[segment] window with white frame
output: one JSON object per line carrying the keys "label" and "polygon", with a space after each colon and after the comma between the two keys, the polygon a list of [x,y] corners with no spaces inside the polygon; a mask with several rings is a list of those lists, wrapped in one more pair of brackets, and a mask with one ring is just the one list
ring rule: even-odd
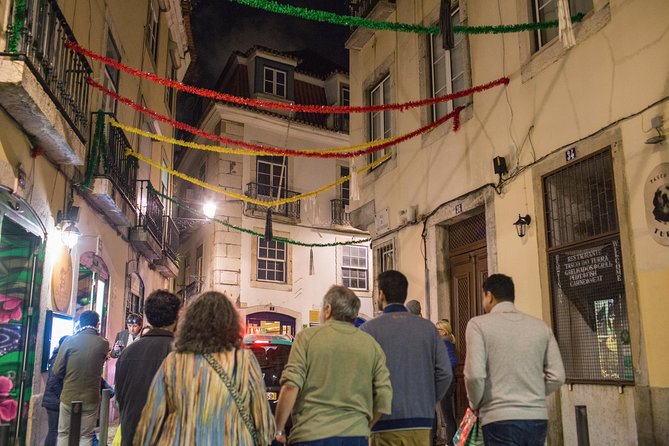
{"label": "window with white frame", "polygon": [[287,158],[282,156],[258,156],[256,159],[258,195],[266,197],[281,198],[285,197],[287,188]]}
{"label": "window with white frame", "polygon": [[[337,130],[345,132],[349,132],[350,114],[338,114],[336,115],[338,123]],[[350,106],[350,90],[348,85],[342,85],[340,91],[340,105],[345,106]]]}
{"label": "window with white frame", "polygon": [[281,70],[265,66],[264,69],[264,84],[263,91],[268,94],[270,94],[281,97],[286,97],[286,72]]}
{"label": "window with white frame", "polygon": [[286,276],[287,258],[286,243],[273,240],[267,240],[261,237],[258,237],[257,265],[256,280],[264,282],[286,283]]}
{"label": "window with white frame", "polygon": [[[391,136],[391,113],[389,109],[370,113],[370,141],[387,138]],[[369,101],[372,106],[376,105],[389,104],[391,100],[391,80],[390,75],[387,75],[370,90],[369,95]],[[370,162],[374,161],[386,154],[392,149],[388,147],[384,149],[374,152],[370,154]]]}
{"label": "window with white frame", "polygon": [[[439,34],[430,36],[430,52],[431,96],[436,97],[467,89],[470,85],[470,76],[468,72],[469,62],[469,55],[468,42],[464,34],[454,34],[454,47],[450,50],[444,50],[443,45],[443,35]],[[467,105],[472,97],[463,97],[452,101],[440,102],[432,106],[432,121],[436,121],[452,111],[455,107]],[[452,25],[460,25],[462,21],[460,8],[456,7],[451,14]]]}
{"label": "window with white frame", "polygon": [[365,246],[351,245],[342,247],[342,265],[341,270],[342,284],[347,287],[356,290],[368,290],[368,248]]}
{"label": "window with white frame", "polygon": [[149,52],[154,63],[157,61],[159,30],[159,20],[160,18],[158,6],[154,0],[149,0],[149,7],[146,30],[146,36]]}
{"label": "window with white frame", "polygon": [[[558,20],[558,0],[529,0],[534,22],[545,22]],[[558,27],[550,27],[550,28],[534,31],[533,52],[540,50],[544,46],[558,36]],[[585,14],[593,10],[593,0],[569,0],[570,15],[573,16],[579,13]]]}
{"label": "window with white frame", "polygon": [[394,239],[380,245],[375,248],[376,266],[376,275],[386,271],[395,269],[395,252]]}
{"label": "window with white frame", "polygon": [[[109,90],[118,93],[119,85],[120,74],[119,70],[105,63],[103,73],[103,86]],[[117,47],[110,33],[108,33],[107,40],[106,57],[114,60],[120,62],[121,58]],[[102,101],[101,108],[106,112],[116,114],[117,101],[107,95],[102,95]]]}

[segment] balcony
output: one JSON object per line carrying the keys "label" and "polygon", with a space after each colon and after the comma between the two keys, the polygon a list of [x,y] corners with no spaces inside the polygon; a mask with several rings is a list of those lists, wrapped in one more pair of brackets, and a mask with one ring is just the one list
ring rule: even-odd
{"label": "balcony", "polygon": [[137,218],[135,198],[137,194],[137,165],[134,160],[127,157],[124,152],[130,145],[125,133],[120,129],[108,125],[106,131],[106,138],[98,149],[98,154],[89,153],[89,158],[97,156],[97,165],[94,172],[94,177],[89,189],[81,189],[84,196],[106,216],[116,227],[127,227],[134,226]]}
{"label": "balcony", "polygon": [[163,215],[163,231],[162,256],[154,261],[153,264],[154,268],[167,278],[176,278],[178,274],[177,255],[179,247],[179,230],[174,220],[169,215]]}
{"label": "balcony", "polygon": [[89,127],[88,100],[89,91],[86,79],[93,71],[84,57],[75,53],[64,46],[66,40],[76,41],[71,30],[55,0],[25,0],[25,20],[22,27],[17,29],[11,21],[22,2],[11,2],[5,52],[0,53],[0,105],[18,122],[50,160],[57,164],[69,164],[82,165],[85,157],[85,145]]}
{"label": "balcony", "polygon": [[331,217],[332,225],[346,226],[350,226],[349,213],[345,211],[347,207],[343,199],[331,199]]}
{"label": "balcony", "polygon": [[[351,16],[369,18],[378,21],[386,21],[389,17],[396,9],[396,0],[349,0],[347,4]],[[374,34],[375,31],[367,28],[352,28],[351,35],[345,44],[346,48],[358,50],[362,49],[364,46]]]}
{"label": "balcony", "polygon": [[142,255],[151,261],[157,260],[162,256],[163,238],[164,229],[163,224],[164,207],[163,204],[148,180],[140,180],[136,182],[137,184],[137,225],[130,230],[129,237],[132,244]]}
{"label": "balcony", "polygon": [[[282,198],[289,198],[300,194],[297,192],[281,188],[280,192],[278,187],[255,183],[248,183],[247,186],[246,196],[263,201],[270,202]],[[300,217],[300,201],[279,205],[272,208],[272,215],[275,217],[283,217],[287,222],[292,223],[299,221]],[[250,203],[246,203],[245,213],[255,217],[264,217],[266,214],[266,207]]]}

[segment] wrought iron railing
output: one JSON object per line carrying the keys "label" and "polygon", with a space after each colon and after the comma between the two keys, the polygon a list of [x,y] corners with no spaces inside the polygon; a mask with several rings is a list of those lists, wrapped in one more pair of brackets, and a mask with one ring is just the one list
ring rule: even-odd
{"label": "wrought iron railing", "polygon": [[[347,7],[351,15],[357,17],[367,17],[374,7],[381,0],[349,0],[347,3]],[[385,0],[391,3],[395,3],[395,0]]]}
{"label": "wrought iron railing", "polygon": [[[9,15],[9,23],[7,29],[7,43],[6,52],[24,59],[31,70],[62,113],[82,142],[86,141],[89,126],[88,101],[89,89],[86,79],[91,75],[92,70],[85,57],[80,55],[65,47],[64,43],[68,40],[75,41],[74,35],[57,4],[56,0],[26,0],[22,2],[15,1]],[[19,29],[11,20],[16,16],[17,8],[25,8],[25,19]]]}
{"label": "wrought iron railing", "polygon": [[[255,183],[248,183],[247,186],[246,196],[264,201],[273,201],[282,198],[287,198],[294,197],[300,193],[283,188],[279,189],[278,187]],[[271,212],[274,214],[296,219],[300,219],[300,202],[297,201],[273,207]],[[251,203],[246,203],[246,209],[252,211],[266,211],[266,207]]]}
{"label": "wrought iron railing", "polygon": [[138,226],[146,228],[160,244],[163,242],[163,221],[164,209],[163,204],[148,180],[139,180],[137,183],[137,196]]}
{"label": "wrought iron railing", "polygon": [[333,122],[334,130],[345,133],[349,133],[350,117],[348,114],[335,114]]}
{"label": "wrought iron railing", "polygon": [[331,199],[331,216],[332,224],[337,225],[350,225],[349,214],[346,210],[346,207],[344,199]]}
{"label": "wrought iron railing", "polygon": [[[119,128],[108,125],[106,131],[106,139],[100,149],[101,153],[99,156],[101,159],[98,170],[97,175],[109,178],[114,185],[129,203],[136,205],[133,199],[137,194],[137,174],[138,168],[136,159],[125,156],[125,150],[131,146],[124,132]],[[109,115],[115,117],[111,112]]]}
{"label": "wrought iron railing", "polygon": [[178,249],[179,249],[179,231],[177,226],[174,220],[170,216],[166,215],[162,218],[164,218],[164,226],[165,224],[164,232],[163,249],[165,253],[172,261],[176,261]]}

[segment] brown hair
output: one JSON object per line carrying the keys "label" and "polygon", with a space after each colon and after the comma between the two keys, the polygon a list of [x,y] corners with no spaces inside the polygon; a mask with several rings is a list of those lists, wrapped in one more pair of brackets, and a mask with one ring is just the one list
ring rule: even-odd
{"label": "brown hair", "polygon": [[210,291],[202,294],[187,306],[184,318],[180,321],[175,343],[175,352],[211,353],[240,348],[242,341],[242,327],[239,315],[229,298],[225,294],[214,291]]}

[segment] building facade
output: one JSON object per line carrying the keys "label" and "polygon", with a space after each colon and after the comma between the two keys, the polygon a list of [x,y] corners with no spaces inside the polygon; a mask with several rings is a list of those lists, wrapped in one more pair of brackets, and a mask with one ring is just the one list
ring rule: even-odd
{"label": "building facade", "polygon": [[[368,242],[347,246],[309,247],[276,240],[264,240],[267,207],[220,194],[190,182],[178,180],[176,195],[182,203],[198,212],[179,207],[176,220],[181,229],[183,261],[177,285],[187,300],[197,292],[210,289],[224,292],[237,303],[249,331],[294,334],[303,327],[317,322],[322,298],[329,286],[336,283],[349,285],[362,298],[364,314],[371,315],[370,282],[371,267]],[[312,54],[279,52],[268,48],[254,47],[244,53],[233,52],[221,74],[216,90],[241,97],[296,104],[348,105],[348,75]],[[247,155],[211,152],[186,148],[179,162],[179,170],[206,183],[223,187],[228,191],[265,202],[298,195],[334,182],[350,173],[348,160],[306,158],[271,154]],[[321,149],[346,146],[348,142],[348,115],[322,115],[266,110],[222,102],[203,104],[199,128],[208,133],[243,142],[290,149]],[[369,235],[348,225],[349,181],[312,197],[272,207],[273,235],[308,244],[325,244],[367,239]],[[215,205],[215,221],[206,219],[199,211],[207,203]],[[241,228],[246,232],[227,226],[219,221]],[[208,143],[199,136],[195,142]]]}
{"label": "building facade", "polygon": [[[46,414],[40,403],[46,377],[46,361],[62,335],[74,332],[80,312],[93,308],[101,315],[101,334],[113,342],[115,334],[124,328],[127,312],[142,312],[144,296],[158,288],[171,288],[177,269],[178,234],[168,205],[155,196],[154,190],[170,192],[170,179],[159,171],[125,157],[125,150],[131,148],[171,168],[173,160],[173,146],[131,135],[111,125],[111,117],[123,123],[171,136],[173,130],[142,115],[88,84],[92,80],[163,115],[174,116],[175,99],[172,91],[81,55],[65,45],[68,41],[137,69],[173,79],[181,79],[189,65],[188,44],[184,15],[189,9],[189,2],[173,0],[142,0],[135,2],[29,0],[0,2],[3,53],[0,57],[0,189],[3,198],[0,207],[0,295],[2,300],[0,374],[8,393],[3,393],[3,429],[7,429],[12,444],[42,444],[46,431]],[[105,365],[104,378],[113,383],[114,359]]]}
{"label": "building facade", "polygon": [[[516,284],[516,307],[546,321],[555,332],[566,367],[568,383],[550,399],[549,444],[667,444],[669,420],[669,362],[660,345],[668,334],[669,311],[661,298],[669,271],[667,192],[669,149],[664,136],[668,106],[669,38],[665,32],[669,6],[666,1],[569,0],[572,15],[585,14],[574,26],[576,45],[566,49],[555,28],[506,34],[455,35],[453,49],[444,50],[441,35],[421,34],[354,29],[349,39],[352,103],[365,105],[401,102],[444,95],[507,77],[509,84],[438,105],[376,116],[351,115],[351,144],[408,133],[461,108],[459,131],[449,123],[392,148],[393,157],[360,179],[360,199],[351,203],[351,224],[372,234],[373,262],[377,272],[395,267],[410,278],[410,298],[421,299],[432,321],[445,316],[453,322],[461,365],[466,357],[464,334],[468,319],[482,313],[481,284],[490,272],[512,275]],[[453,0],[450,14],[453,25],[504,25],[557,20],[557,1],[517,0],[496,4],[483,0]],[[351,13],[379,20],[438,26],[440,1],[398,0],[394,1],[350,1]],[[467,405],[462,384],[457,394],[460,411]],[[369,161],[356,158],[352,170]]]}

